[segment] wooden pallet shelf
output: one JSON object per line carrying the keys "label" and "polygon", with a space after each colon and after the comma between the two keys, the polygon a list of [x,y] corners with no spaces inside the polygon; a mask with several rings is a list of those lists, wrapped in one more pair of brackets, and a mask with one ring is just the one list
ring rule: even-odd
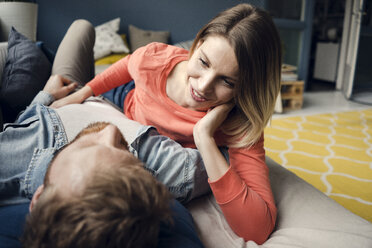
{"label": "wooden pallet shelf", "polygon": [[299,109],[301,109],[303,104],[303,103],[304,81],[282,81],[281,84],[281,91],[278,98],[275,109],[275,112],[280,113],[287,111]]}

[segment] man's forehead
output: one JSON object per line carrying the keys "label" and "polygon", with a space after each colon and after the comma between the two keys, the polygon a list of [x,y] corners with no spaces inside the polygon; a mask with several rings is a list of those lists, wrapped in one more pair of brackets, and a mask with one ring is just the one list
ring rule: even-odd
{"label": "man's forehead", "polygon": [[106,137],[107,132],[102,134],[98,134],[98,136],[92,134],[97,133],[103,130],[110,124],[99,122],[90,125],[82,130],[76,138],[69,144],[62,149],[55,157],[48,170],[48,174],[45,181],[54,184],[62,184],[66,187],[78,188],[78,184],[84,184],[83,180],[87,178],[94,170],[103,166],[108,169],[111,164],[126,164],[125,160],[129,157],[134,157],[127,149],[127,144],[116,126],[112,126],[106,131],[113,130],[117,130],[113,132],[110,132],[120,136],[120,143],[119,147],[113,146],[108,146],[101,144],[100,137]]}
{"label": "man's forehead", "polygon": [[73,142],[79,138],[85,135],[89,135],[87,134],[98,132],[102,130],[109,125],[111,124],[107,122],[93,122],[95,123],[91,123],[86,127],[84,128],[80,131],[72,142]]}
{"label": "man's forehead", "polygon": [[56,155],[51,164],[49,168],[47,173],[45,182],[46,186],[50,185],[54,185],[61,189],[64,193],[69,194],[75,194],[82,191],[83,187],[85,183],[94,172],[96,165],[95,161],[96,159],[95,151],[84,150],[68,145]]}
{"label": "man's forehead", "polygon": [[82,173],[86,175],[88,174],[96,168],[99,168],[103,166],[108,169],[110,165],[115,164],[125,164],[128,159],[135,158],[133,154],[132,154],[127,150],[111,148],[104,146],[99,145],[81,146],[78,139],[76,141],[68,145],[58,152],[50,166],[50,170],[53,178],[53,176],[60,178],[62,177],[60,175],[68,176],[69,173],[71,178],[81,178],[74,175],[77,174]]}

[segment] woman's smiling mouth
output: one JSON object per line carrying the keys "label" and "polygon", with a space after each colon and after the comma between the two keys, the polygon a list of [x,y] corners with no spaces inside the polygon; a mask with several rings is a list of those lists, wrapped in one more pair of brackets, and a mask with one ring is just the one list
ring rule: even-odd
{"label": "woman's smiling mouth", "polygon": [[201,95],[194,89],[191,86],[190,88],[190,93],[193,99],[198,102],[203,102],[207,101],[207,99]]}

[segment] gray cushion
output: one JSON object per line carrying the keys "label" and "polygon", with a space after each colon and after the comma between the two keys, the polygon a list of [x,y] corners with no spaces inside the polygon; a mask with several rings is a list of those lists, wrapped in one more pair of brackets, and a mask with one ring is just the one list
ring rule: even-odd
{"label": "gray cushion", "polygon": [[188,41],[184,41],[174,44],[174,46],[175,46],[183,48],[187,50],[190,50],[192,46],[193,42],[193,40],[186,40]]}
{"label": "gray cushion", "polygon": [[152,42],[155,42],[168,43],[169,38],[170,36],[170,32],[168,31],[161,31],[143,30],[132,25],[129,25],[129,35],[131,50],[132,52],[136,50],[138,48],[142,46],[144,46]]}
{"label": "gray cushion", "polygon": [[3,113],[4,123],[14,121],[19,112],[26,108],[31,102],[34,97],[43,87],[50,76],[51,68],[51,64],[43,52],[37,47],[35,43],[24,36],[12,28],[9,35],[8,44],[8,54],[2,77],[2,83],[0,91],[0,101]]}

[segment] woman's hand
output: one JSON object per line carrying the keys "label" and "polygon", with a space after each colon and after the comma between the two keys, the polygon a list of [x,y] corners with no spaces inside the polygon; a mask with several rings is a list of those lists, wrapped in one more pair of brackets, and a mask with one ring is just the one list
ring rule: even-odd
{"label": "woman's hand", "polygon": [[69,95],[58,100],[53,102],[51,105],[52,108],[57,108],[70,104],[79,104],[83,102],[84,100],[93,95],[93,92],[89,86],[84,86],[84,87],[70,95]]}
{"label": "woman's hand", "polygon": [[225,120],[229,113],[232,109],[234,107],[234,103],[228,103],[221,105],[217,106],[212,109],[210,109],[206,115],[201,119],[198,121],[194,127],[193,132],[194,138],[196,145],[197,145],[197,140],[195,140],[196,139],[203,137],[213,137],[215,132],[221,125]]}
{"label": "woman's hand", "polygon": [[49,79],[43,89],[43,90],[51,95],[57,100],[62,98],[66,96],[76,88],[78,84],[75,82],[71,82],[70,80],[59,75],[54,75],[49,78]]}

